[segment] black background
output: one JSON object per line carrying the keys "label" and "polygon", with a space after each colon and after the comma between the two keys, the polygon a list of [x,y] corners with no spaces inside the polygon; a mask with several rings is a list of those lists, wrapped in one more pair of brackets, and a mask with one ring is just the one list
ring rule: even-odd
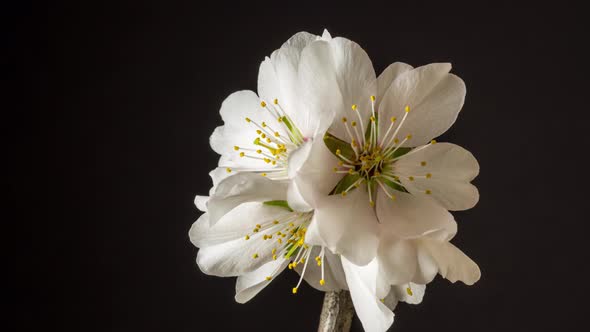
{"label": "black background", "polygon": [[[17,263],[16,297],[11,306],[20,327],[26,330],[93,331],[313,331],[317,325],[323,295],[305,285],[295,297],[289,292],[298,278],[287,271],[247,305],[234,303],[234,280],[202,275],[194,261],[197,251],[188,240],[187,230],[199,214],[193,204],[194,195],[207,193],[211,182],[206,173],[216,165],[217,155],[208,147],[208,136],[221,122],[218,111],[221,101],[234,90],[255,89],[259,62],[293,34],[303,30],[318,34],[327,27],[333,36],[344,36],[360,43],[369,54],[378,73],[395,60],[417,65],[448,60],[467,85],[467,100],[456,124],[440,139],[458,143],[474,153],[481,165],[481,174],[475,181],[482,195],[475,209],[455,214],[461,228],[454,242],[480,265],[483,277],[474,287],[451,283],[439,278],[429,286],[422,305],[399,304],[392,331],[424,331],[428,329],[466,331],[538,330],[585,330],[588,294],[585,202],[586,150],[588,83],[581,49],[588,43],[582,10],[562,1],[528,6],[505,2],[453,3],[441,0],[437,5],[413,1],[388,1],[351,5],[286,1],[237,5],[219,1],[214,3],[125,1],[109,4],[101,1],[78,4],[25,5],[14,14],[16,37],[6,39],[25,66],[16,66],[27,95],[21,102],[34,104],[30,112],[17,106],[18,121],[5,121],[17,171],[9,177],[9,190],[19,217],[9,221],[23,227],[15,235],[3,233],[16,242],[9,254]],[[357,319],[352,330],[363,330]]]}

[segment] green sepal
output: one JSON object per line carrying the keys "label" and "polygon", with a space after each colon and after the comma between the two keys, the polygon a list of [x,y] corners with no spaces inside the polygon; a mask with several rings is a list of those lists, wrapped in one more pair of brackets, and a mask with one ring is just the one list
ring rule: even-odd
{"label": "green sepal", "polygon": [[381,182],[395,190],[402,192],[409,193],[408,190],[404,187],[385,178],[381,177],[379,179]]}
{"label": "green sepal", "polygon": [[329,150],[335,155],[337,156],[336,151],[340,150],[342,156],[350,160],[356,160],[356,156],[354,151],[349,143],[342,140],[328,133],[324,134],[324,142]]}
{"label": "green sepal", "polygon": [[[348,174],[341,179],[330,193],[330,195],[339,194],[343,192],[351,186],[362,177],[357,173],[353,174]],[[355,188],[354,187],[350,190],[354,190]]]}
{"label": "green sepal", "polygon": [[399,147],[392,155],[390,158],[392,159],[404,155],[410,151],[412,150],[412,148],[404,147]]}
{"label": "green sepal", "polygon": [[294,212],[293,211],[288,204],[289,203],[285,200],[273,200],[269,201],[262,202],[264,203],[262,204],[267,205],[281,207],[286,209],[290,211],[290,212]]}

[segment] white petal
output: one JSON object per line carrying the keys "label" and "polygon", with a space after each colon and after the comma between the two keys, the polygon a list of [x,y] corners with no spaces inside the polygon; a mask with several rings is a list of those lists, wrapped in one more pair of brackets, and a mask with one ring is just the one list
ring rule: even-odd
{"label": "white petal", "polygon": [[421,246],[432,258],[437,264],[439,274],[453,283],[459,280],[468,285],[471,285],[478,281],[481,275],[479,268],[475,262],[474,262],[460,250],[450,243],[445,241],[439,241],[428,238],[420,239]]}
{"label": "white petal", "polygon": [[189,239],[196,247],[200,247],[200,242],[203,234],[206,234],[210,227],[209,217],[209,213],[203,213],[198,219],[198,220],[193,223],[189,231]]}
{"label": "white petal", "polygon": [[409,283],[413,278],[416,272],[417,266],[417,253],[413,242],[409,240],[404,240],[398,239],[393,236],[384,234],[381,238],[378,253],[381,273],[387,282],[394,285]]}
{"label": "white petal", "polygon": [[391,64],[381,73],[377,79],[378,90],[376,95],[377,99],[377,103],[381,102],[383,97],[393,81],[401,74],[412,69],[412,66],[401,62],[396,62]]}
{"label": "white petal", "polygon": [[355,310],[366,332],[386,332],[393,322],[394,316],[393,312],[383,303],[379,299],[376,294],[378,266],[375,262],[361,267],[355,265],[349,261],[344,257],[342,257],[342,262]]}
{"label": "white petal", "polygon": [[306,241],[312,244],[324,244],[334,253],[343,255],[349,260],[359,265],[364,265],[371,261],[376,255],[378,243],[378,224],[373,209],[370,207],[366,191],[361,188],[349,192],[348,196],[333,195],[324,197],[319,200],[310,226],[306,234]]}
{"label": "white petal", "polygon": [[328,30],[326,29],[325,28],[322,35],[322,39],[327,40],[333,39],[332,38],[332,37]]}
{"label": "white petal", "polygon": [[[336,37],[329,42],[333,60],[333,64],[342,100],[341,101],[342,106],[336,108],[340,113],[336,115],[337,120],[343,117],[356,118],[351,108],[352,104],[357,105],[357,110],[362,116],[366,124],[371,113],[371,101],[370,97],[377,94],[376,75],[369,57],[365,51],[360,46],[354,42],[344,38]],[[329,131],[334,135],[342,139],[346,138],[346,131],[341,121],[335,121]]]}
{"label": "white petal", "polygon": [[[425,292],[426,285],[421,284],[409,283],[407,284],[393,286],[390,294],[395,294],[395,297],[400,301],[405,302],[411,304],[419,304],[422,302]],[[410,288],[410,292],[408,292],[408,288]]]}
{"label": "white petal", "polygon": [[207,212],[207,201],[209,200],[209,196],[206,196],[196,195],[194,202],[196,207],[201,211],[203,212]]}
{"label": "white petal", "polygon": [[[469,183],[479,172],[479,166],[477,161],[470,152],[457,145],[446,143],[437,143],[403,157],[395,163],[395,172],[402,175],[400,179],[405,188],[414,195],[427,197],[433,199],[447,209],[452,210],[463,210],[471,208],[478,202],[479,196],[477,188]],[[409,176],[413,176],[413,181],[409,181]],[[426,195],[427,190],[432,193]],[[427,178],[428,173],[431,177]]]}
{"label": "white petal", "polygon": [[[318,137],[311,142],[311,150],[299,149],[291,154],[289,161],[289,174],[292,180],[297,183],[297,187],[303,199],[311,205],[316,206],[319,199],[332,191],[342,177],[342,174],[337,174],[333,172],[333,167],[337,165],[338,161],[337,157],[332,154],[326,146],[322,138]],[[305,145],[310,147],[310,141]]]}
{"label": "white petal", "polygon": [[[304,274],[304,278],[309,285],[318,290],[323,291],[348,290],[340,256],[335,255],[326,250],[322,264],[324,269],[324,279],[325,283],[323,286],[318,282],[322,279],[321,270],[322,266],[318,266],[314,258],[320,255],[321,248],[317,246],[313,246],[308,265]],[[304,263],[303,264],[298,264],[294,269],[301,275]]]}
{"label": "white petal", "polygon": [[379,221],[387,231],[399,238],[404,239],[420,237],[435,232],[443,230],[449,234],[455,234],[457,229],[456,223],[453,217],[447,210],[428,199],[397,191],[394,192],[396,199],[392,201],[383,191],[380,187],[377,194],[376,210]]}
{"label": "white petal", "polygon": [[[272,240],[264,240],[262,235],[270,231],[252,232],[257,223],[264,224],[293,213],[279,207],[269,206],[256,202],[248,202],[240,205],[223,216],[219,221],[209,228],[192,235],[191,239],[195,245],[200,247],[197,257],[197,262],[202,271],[207,274],[219,276],[237,276],[254,270],[272,259],[272,249],[276,248],[276,242]],[[249,240],[244,239],[249,234]]]}
{"label": "white petal", "polygon": [[[425,144],[446,131],[454,122],[463,105],[466,91],[463,81],[456,76],[448,73],[451,68],[450,64],[431,64],[426,66],[419,67],[401,74],[394,80],[384,96],[380,106],[380,113],[386,120],[396,116],[399,125],[405,113],[405,107],[409,105],[410,111],[396,137],[401,140],[409,134],[413,137],[403,146],[416,146]],[[380,121],[381,132],[385,132],[389,125],[389,121]]]}
{"label": "white petal", "polygon": [[210,221],[213,225],[218,220],[226,213],[243,202],[261,202],[273,200],[286,200],[286,196],[288,183],[280,181],[273,181],[259,175],[250,173],[241,173],[228,177],[217,185],[215,192],[210,198],[208,202],[208,211],[210,215]]}
{"label": "white petal", "polygon": [[[263,289],[288,266],[289,261],[284,259],[273,260],[263,265],[259,268],[253,271],[240,276],[237,279],[235,300],[239,303],[246,303],[259,293]],[[267,280],[266,277],[271,277],[271,280]]]}
{"label": "white petal", "polygon": [[294,121],[301,130],[303,134],[306,138],[313,138],[317,136],[323,137],[326,130],[331,124],[336,110],[340,107],[342,100],[336,76],[334,71],[333,58],[329,44],[330,43],[323,40],[320,40],[312,43],[302,51],[297,76],[297,105],[295,110],[290,114]]}

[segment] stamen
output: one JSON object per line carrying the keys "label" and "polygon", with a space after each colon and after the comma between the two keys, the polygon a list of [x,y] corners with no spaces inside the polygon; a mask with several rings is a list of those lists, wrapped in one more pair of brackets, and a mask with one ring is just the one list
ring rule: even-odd
{"label": "stamen", "polygon": [[[362,118],[359,111],[357,110],[357,106],[358,105],[354,104],[352,105],[352,109],[356,114],[358,118],[359,122],[361,128],[365,128]],[[364,136],[360,136],[359,134],[359,143],[362,145],[364,145]],[[354,127],[355,127],[354,123],[353,126]],[[356,128],[355,129],[356,131]]]}
{"label": "stamen", "polygon": [[308,263],[308,259],[311,253],[311,250],[308,250],[308,251],[305,261],[299,281],[296,286],[297,287],[293,288],[293,294],[296,294],[299,287],[302,281],[305,274]]}

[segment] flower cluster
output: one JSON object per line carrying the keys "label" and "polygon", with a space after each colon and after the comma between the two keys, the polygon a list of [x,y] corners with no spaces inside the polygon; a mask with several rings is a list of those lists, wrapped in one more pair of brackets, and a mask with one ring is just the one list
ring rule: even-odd
{"label": "flower cluster", "polygon": [[303,280],[320,291],[349,290],[357,313],[366,331],[386,331],[393,322],[393,309],[399,301],[416,304],[421,302],[427,284],[438,274],[452,282],[459,280],[470,286],[481,277],[478,266],[450,242],[458,230],[451,211],[469,209],[478,202],[478,190],[470,183],[478,174],[479,166],[472,154],[458,145],[434,141],[453,124],[464,103],[465,85],[460,78],[450,73],[451,64],[437,63],[415,68],[403,63],[393,63],[377,77],[369,57],[359,45],[345,38],[332,38],[326,30],[321,37],[303,32],[295,35],[261,63],[258,78],[258,92],[240,91],[229,96],[223,103],[220,111],[224,124],[215,130],[210,141],[212,148],[221,155],[218,168],[210,173],[214,183],[209,196],[196,196],[196,206],[205,213],[193,224],[189,233],[192,243],[199,248],[197,264],[204,273],[219,276],[237,276],[236,301],[243,303],[251,299],[285,269],[296,270],[301,276],[291,293],[297,293]]}

